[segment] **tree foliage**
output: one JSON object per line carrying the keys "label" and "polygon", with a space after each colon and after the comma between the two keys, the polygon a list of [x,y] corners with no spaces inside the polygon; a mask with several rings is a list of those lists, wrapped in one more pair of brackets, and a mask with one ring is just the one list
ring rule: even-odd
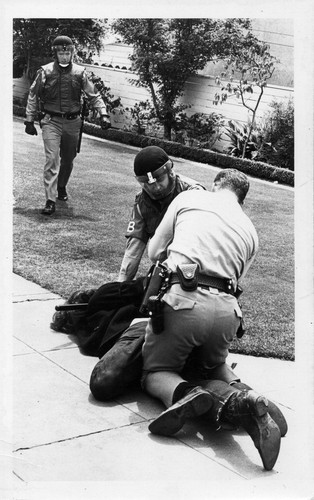
{"label": "tree foliage", "polygon": [[133,46],[133,53],[130,57],[133,71],[138,75],[139,80],[131,83],[147,88],[151,96],[156,115],[164,127],[165,138],[170,139],[172,129],[175,125],[177,115],[187,107],[179,104],[179,99],[183,93],[187,80],[205,67],[208,62],[225,58],[240,51],[243,37],[251,25],[248,19],[179,19],[155,19],[116,19],[112,26],[113,30],[121,37],[122,41]]}
{"label": "tree foliage", "polygon": [[[247,138],[243,141],[242,158],[246,156],[251,136],[256,125],[256,114],[264,92],[267,82],[272,76],[278,61],[275,57],[271,55],[269,46],[264,42],[257,39],[249,32],[242,40],[242,47],[240,51],[236,51],[230,55],[225,62],[225,70],[220,77],[215,80],[219,84],[223,79],[225,82],[221,88],[221,92],[215,94],[214,104],[222,103],[226,101],[229,96],[234,96],[241,100],[242,105],[251,113],[248,129],[245,133]],[[256,100],[251,98],[255,88],[258,92]]]}
{"label": "tree foliage", "polygon": [[263,149],[260,154],[261,161],[265,161],[271,164],[282,168],[286,168],[293,171],[294,169],[294,103],[291,97],[287,102],[279,101],[281,102],[273,101],[270,104],[270,108],[264,119],[265,123],[263,131],[264,136],[264,140],[272,145],[272,148]]}
{"label": "tree foliage", "polygon": [[25,72],[31,80],[39,66],[51,60],[52,54],[51,48],[52,42],[57,35],[68,35],[73,41],[76,48],[76,56],[77,60],[87,63],[91,61],[94,54],[99,52],[102,47],[103,39],[107,31],[107,19],[56,19],[16,18],[13,21],[13,72],[15,77],[21,76]]}

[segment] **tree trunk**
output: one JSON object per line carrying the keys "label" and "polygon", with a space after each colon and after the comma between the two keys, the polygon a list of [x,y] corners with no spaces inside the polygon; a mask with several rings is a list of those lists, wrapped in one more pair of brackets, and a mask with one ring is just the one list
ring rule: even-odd
{"label": "tree trunk", "polygon": [[[258,98],[254,109],[250,108],[247,106],[246,106],[252,113],[252,119],[248,135],[245,141],[242,154],[242,158],[245,158],[246,148],[249,141],[251,137],[252,131],[255,124],[255,119],[258,107],[260,103],[264,90],[263,86],[261,87],[260,88],[260,93]],[[242,103],[243,101],[243,93],[242,95]]]}
{"label": "tree trunk", "polygon": [[170,124],[168,123],[164,123],[164,138],[165,140],[169,140],[169,141],[171,140],[171,136],[172,128]]}
{"label": "tree trunk", "polygon": [[253,114],[251,124],[249,128],[248,134],[246,138],[243,146],[242,157],[243,158],[245,158],[246,151],[247,145],[251,137],[251,136],[255,121],[255,112],[253,112]]}

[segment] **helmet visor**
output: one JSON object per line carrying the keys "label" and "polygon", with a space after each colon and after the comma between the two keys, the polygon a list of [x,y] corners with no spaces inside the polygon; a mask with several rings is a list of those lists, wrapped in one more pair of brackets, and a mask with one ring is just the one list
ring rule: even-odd
{"label": "helmet visor", "polygon": [[69,44],[65,44],[63,45],[54,45],[53,44],[52,49],[57,52],[61,52],[68,51],[73,52],[74,48],[74,45]]}
{"label": "helmet visor", "polygon": [[169,160],[167,162],[156,170],[152,172],[147,172],[147,174],[145,175],[140,176],[136,176],[137,181],[141,184],[146,184],[150,185],[156,182],[161,182],[166,176],[171,169],[172,167],[172,162],[173,161]]}
{"label": "helmet visor", "polygon": [[142,176],[136,176],[137,181],[139,182],[143,190],[145,190],[150,197],[155,200],[163,199],[173,190],[174,184],[174,180],[172,175],[170,175],[172,168],[172,161],[168,160],[167,162],[156,170],[152,172],[147,172],[147,174]]}

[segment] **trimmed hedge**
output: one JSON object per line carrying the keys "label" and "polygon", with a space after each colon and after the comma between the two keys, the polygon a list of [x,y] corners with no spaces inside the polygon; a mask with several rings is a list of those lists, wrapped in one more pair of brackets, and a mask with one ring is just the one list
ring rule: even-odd
{"label": "trimmed hedge", "polygon": [[169,155],[191,160],[196,162],[210,164],[222,168],[234,168],[248,175],[273,182],[294,186],[294,172],[289,170],[277,167],[261,162],[238,158],[228,155],[211,151],[186,146],[176,142],[167,141],[153,137],[146,136],[111,128],[107,130],[103,130],[97,125],[85,122],[83,131],[87,134],[113,141],[131,145],[141,148],[151,145],[155,145],[160,147],[166,151]]}
{"label": "trimmed hedge", "polygon": [[[248,175],[258,178],[287,185],[294,186],[294,172],[289,170],[273,166],[265,163],[239,158],[209,150],[204,150],[183,145],[179,143],[164,140],[154,137],[136,134],[118,129],[111,128],[103,131],[100,126],[86,122],[84,124],[83,131],[87,134],[112,141],[130,145],[141,148],[151,145],[155,145],[160,147],[166,151],[170,156],[179,157],[193,161],[208,164],[222,168],[234,168]],[[13,115],[25,117],[25,108],[18,106],[13,106]]]}

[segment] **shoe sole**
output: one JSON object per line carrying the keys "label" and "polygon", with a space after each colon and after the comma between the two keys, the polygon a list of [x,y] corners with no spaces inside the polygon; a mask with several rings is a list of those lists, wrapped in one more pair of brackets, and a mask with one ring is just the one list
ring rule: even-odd
{"label": "shoe sole", "polygon": [[[281,437],[283,437],[287,434],[288,430],[288,425],[284,415],[276,404],[270,400],[268,400],[268,412],[271,417],[278,426],[280,430],[281,434]],[[233,387],[234,387],[240,390],[243,390],[248,391],[253,389],[247,385],[240,382],[233,385]]]}
{"label": "shoe sole", "polygon": [[264,415],[268,412],[268,402],[267,398],[254,392],[255,391],[249,391],[248,394],[247,400],[250,411],[250,412],[258,417],[260,417]]}
{"label": "shoe sole", "polygon": [[178,432],[183,426],[187,419],[196,417],[202,415],[208,411],[209,411],[212,405],[212,401],[208,394],[196,394],[193,398],[182,405],[178,406],[174,405],[163,413],[149,425],[149,430],[154,434],[166,436],[170,436]]}
{"label": "shoe sole", "polygon": [[262,416],[267,412],[271,418],[276,424],[279,428],[281,436],[282,438],[286,435],[288,428],[285,418],[279,408],[275,404],[268,400],[263,396],[258,396],[255,402],[255,414],[258,416]]}
{"label": "shoe sole", "polygon": [[287,434],[288,430],[288,425],[286,420],[283,414],[276,404],[271,401],[268,401],[268,412],[270,416],[278,426],[280,430],[281,436],[282,437],[283,437]]}
{"label": "shoe sole", "polygon": [[269,471],[272,470],[277,460],[280,451],[281,435],[279,428],[273,420],[268,413],[261,417],[253,417],[259,430],[259,441],[254,440],[254,444],[258,451],[262,460],[264,468]]}
{"label": "shoe sole", "polygon": [[281,435],[280,429],[273,419],[270,416],[268,412],[268,402],[266,398],[257,394],[253,391],[248,391],[248,407],[251,413],[251,417],[254,421],[258,430],[258,436],[254,431],[254,435],[249,432],[258,451],[262,460],[264,468],[267,470],[271,470],[274,466],[277,460],[280,451]]}

